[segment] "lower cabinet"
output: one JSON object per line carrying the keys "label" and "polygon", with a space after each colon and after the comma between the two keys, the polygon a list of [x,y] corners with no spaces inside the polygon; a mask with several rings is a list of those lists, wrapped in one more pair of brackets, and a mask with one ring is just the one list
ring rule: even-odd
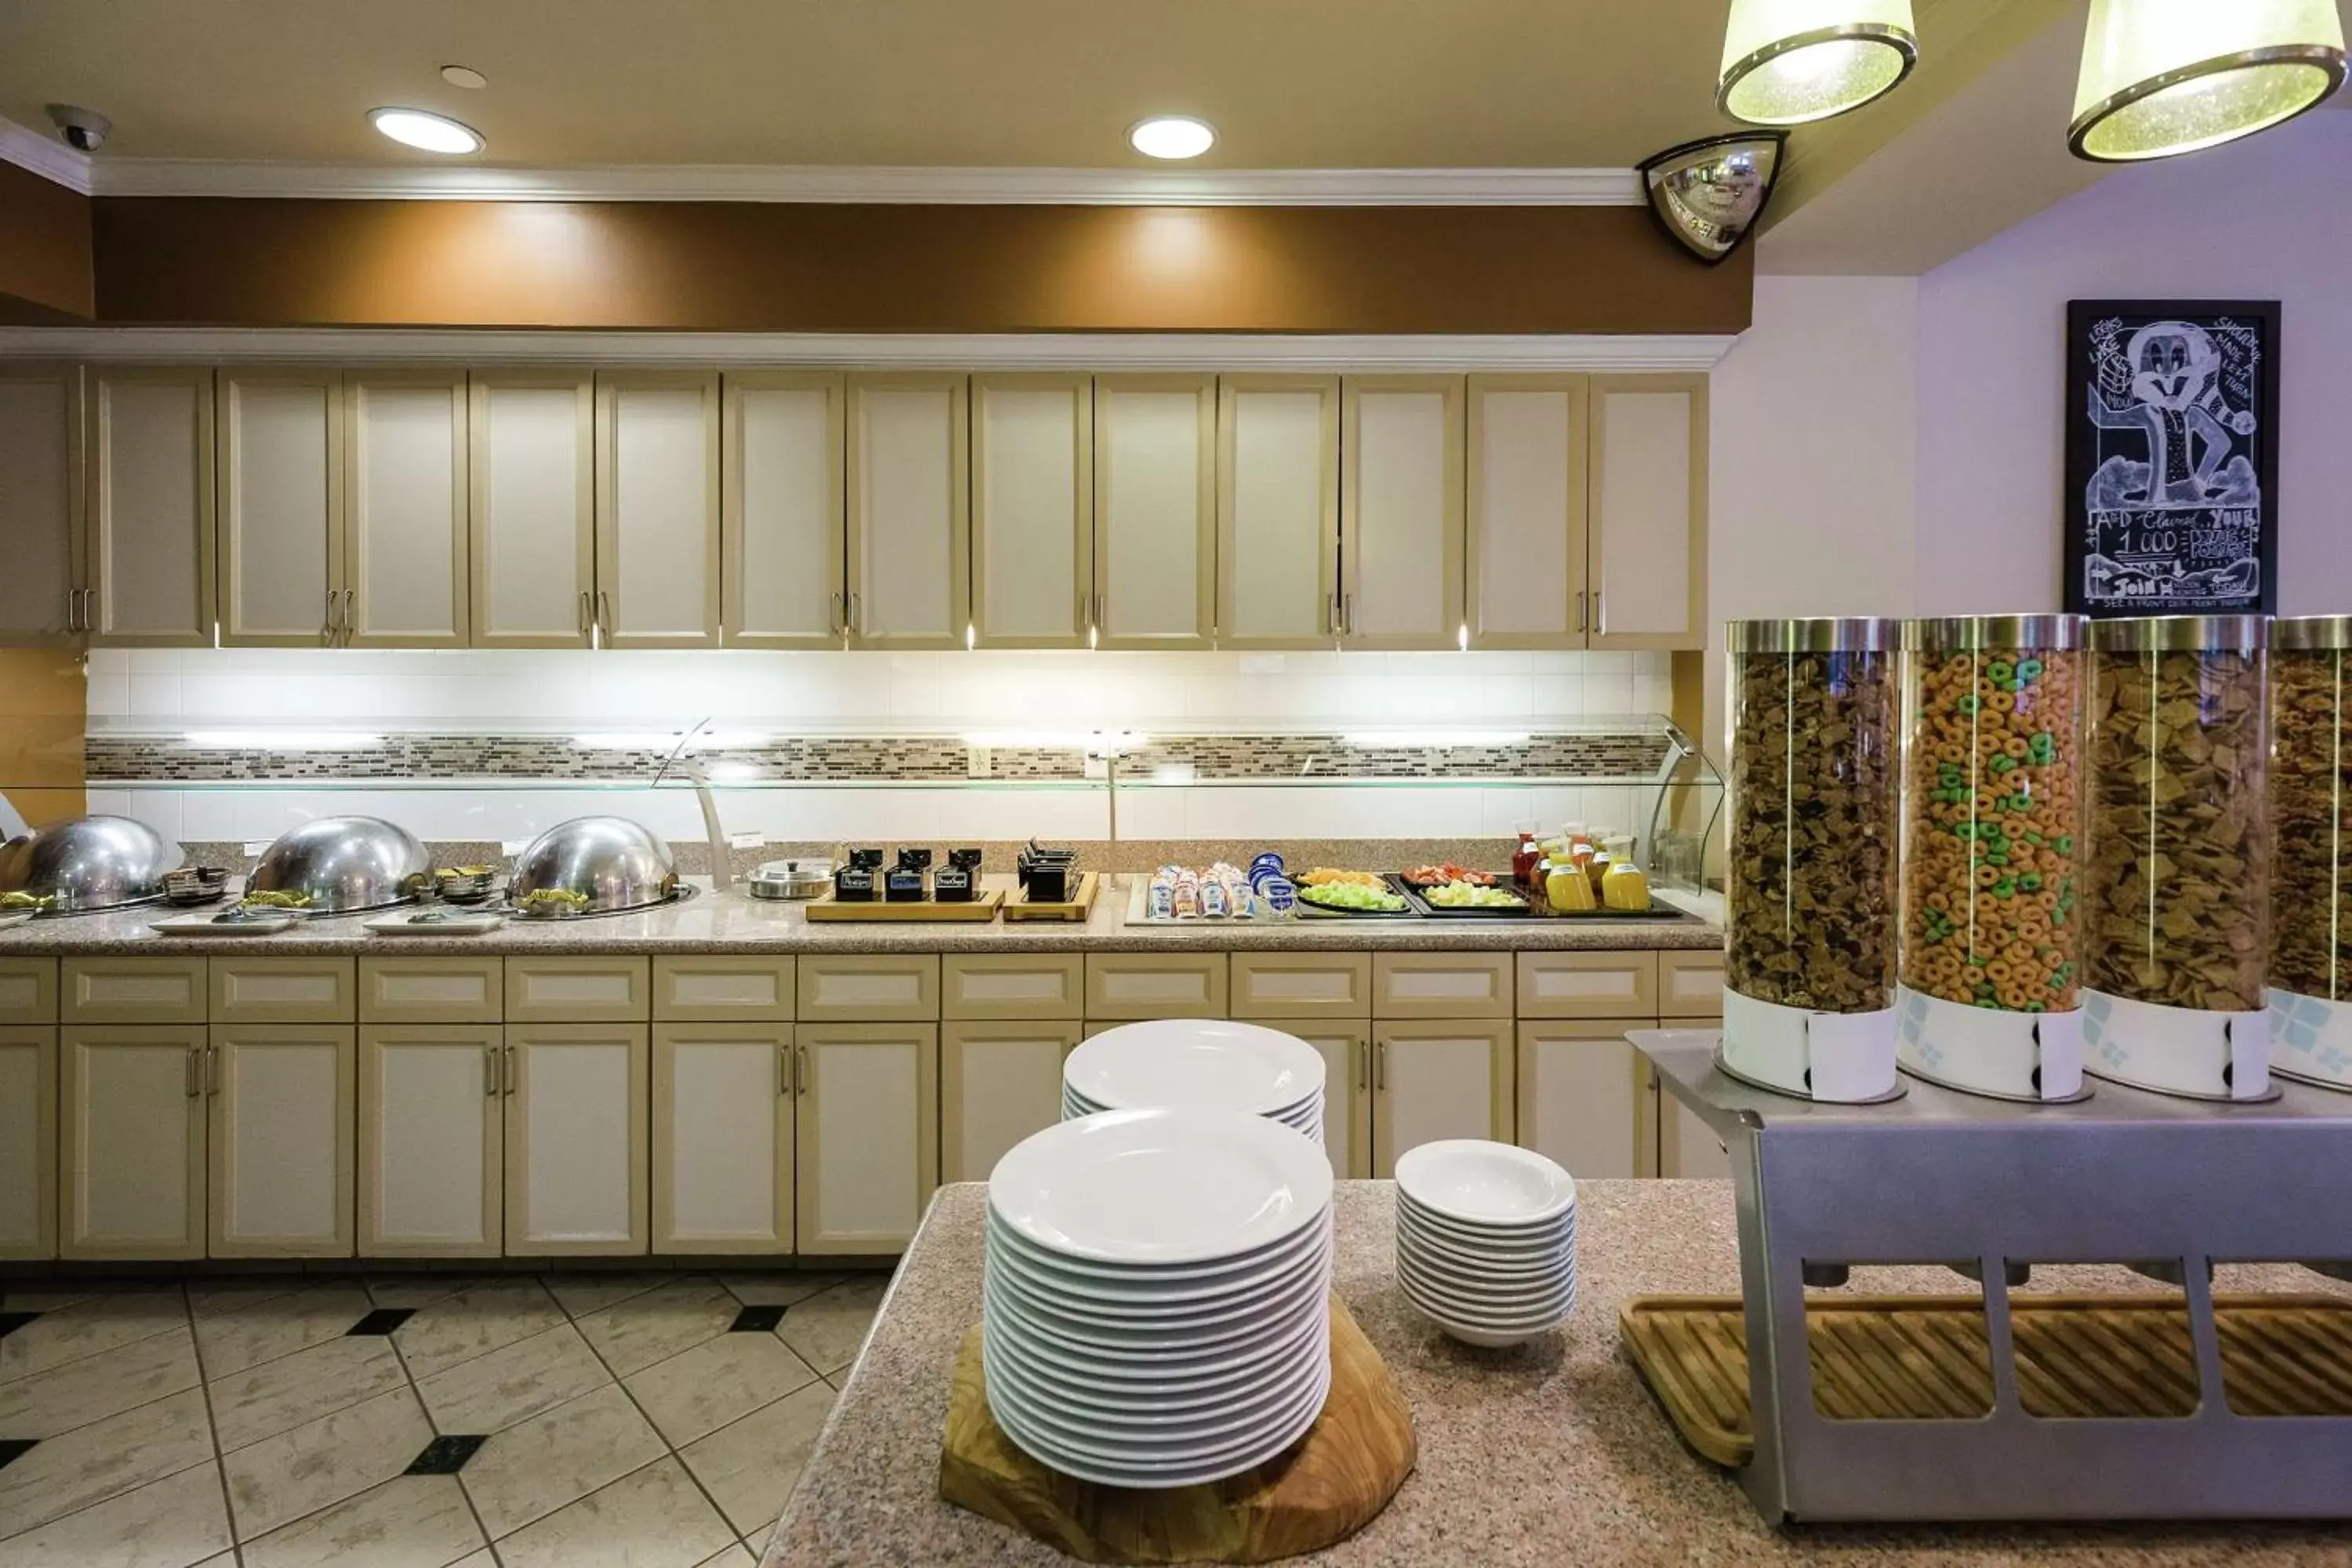
{"label": "lower cabinet", "polygon": [[66,1258],[165,1259],[202,1258],[206,1243],[206,1120],[202,1081],[207,1037],[202,1025],[175,1026],[76,1026],[60,1030],[61,1251]]}
{"label": "lower cabinet", "polygon": [[505,1033],[503,1072],[505,1111],[505,1252],[509,1256],[636,1255],[649,1251],[648,1150],[648,1027],[647,1024],[510,1024]]}
{"label": "lower cabinet", "polygon": [[56,1254],[57,1089],[58,1036],[54,1026],[0,1026],[0,1258],[47,1258]]}
{"label": "lower cabinet", "polygon": [[1647,1061],[1623,1038],[1626,1029],[1654,1027],[1650,1019],[1612,1022],[1561,1019],[1517,1026],[1517,1142],[1553,1160],[1578,1179],[1650,1177],[1657,1173],[1657,1104]]}
{"label": "lower cabinet", "polygon": [[652,1035],[652,1163],[654,1191],[652,1248],[655,1252],[784,1254],[793,1252],[795,1123],[793,1034],[791,1025],[772,1023],[660,1023]]}
{"label": "lower cabinet", "polygon": [[209,1252],[212,1257],[350,1257],[353,1251],[353,1188],[355,1119],[355,1029],[348,1024],[237,1024],[212,1026],[203,1072],[209,1113],[210,1184]]}
{"label": "lower cabinet", "polygon": [[1373,1175],[1392,1178],[1398,1156],[1421,1143],[1446,1139],[1467,1138],[1512,1142],[1514,1130],[1514,1027],[1507,1019],[1381,1021],[1372,1026]]}
{"label": "lower cabinet", "polygon": [[361,1256],[487,1257],[502,1252],[504,1122],[501,1071],[505,1031],[496,1024],[441,1025],[362,1025],[358,1033],[358,1163],[357,1250]]}
{"label": "lower cabinet", "polygon": [[796,1246],[801,1254],[897,1254],[910,1241],[938,1179],[940,1027],[935,1024],[801,1024],[793,1035],[800,1075],[797,1110]]}
{"label": "lower cabinet", "polygon": [[[1660,1111],[1661,1141],[1660,1175],[1667,1177],[1729,1178],[1732,1174],[1731,1162],[1722,1141],[1704,1121],[1662,1086],[1656,1090]],[[1675,1020],[1673,1027],[1720,1028],[1720,1018],[1699,1018],[1687,1021]]]}
{"label": "lower cabinet", "polygon": [[1074,1019],[1055,1021],[960,1021],[944,1024],[941,1034],[941,1179],[947,1182],[985,1181],[1002,1155],[1020,1141],[1060,1120],[1064,1058],[1081,1041],[1081,1024]]}

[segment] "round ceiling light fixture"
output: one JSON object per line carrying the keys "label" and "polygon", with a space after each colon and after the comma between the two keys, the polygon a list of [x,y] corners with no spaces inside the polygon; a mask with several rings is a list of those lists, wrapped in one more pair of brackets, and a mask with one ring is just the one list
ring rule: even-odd
{"label": "round ceiling light fixture", "polygon": [[1732,0],[1718,83],[1718,107],[1732,117],[1755,125],[1790,126],[1824,120],[1856,109],[1898,86],[1916,63],[1918,49],[1910,0]]}
{"label": "round ceiling light fixture", "polygon": [[2068,143],[2076,155],[2095,162],[2129,162],[2168,157],[2217,145],[2269,128],[2319,104],[2343,83],[2347,71],[2346,38],[2334,0],[2092,0]]}
{"label": "round ceiling light fixture", "polygon": [[420,110],[394,107],[382,107],[371,110],[367,118],[381,133],[407,146],[439,154],[460,155],[480,152],[485,144],[483,138],[472,129],[448,117]]}
{"label": "round ceiling light fixture", "polygon": [[1190,116],[1155,116],[1139,121],[1129,129],[1129,140],[1137,151],[1155,159],[1181,160],[1194,158],[1208,151],[1216,140],[1214,129],[1203,121]]}
{"label": "round ceiling light fixture", "polygon": [[469,90],[478,90],[488,88],[488,79],[483,73],[463,65],[450,64],[441,68],[439,73],[443,80],[452,86]]}

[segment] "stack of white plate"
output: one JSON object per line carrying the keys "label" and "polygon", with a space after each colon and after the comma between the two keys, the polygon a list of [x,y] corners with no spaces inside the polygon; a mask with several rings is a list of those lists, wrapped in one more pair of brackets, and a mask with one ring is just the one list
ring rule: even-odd
{"label": "stack of white plate", "polygon": [[1326,1068],[1321,1053],[1296,1036],[1262,1026],[1220,1020],[1169,1019],[1129,1024],[1108,1030],[1076,1047],[1065,1061],[1063,1114],[1066,1120],[1112,1110],[1171,1107],[1235,1111],[1274,1120],[1321,1143]]}
{"label": "stack of white plate", "polygon": [[1218,1480],[1279,1456],[1314,1424],[1329,1392],[1330,1171],[1323,1152],[1265,1120],[1229,1112],[1165,1109],[1107,1112],[1057,1124],[1025,1140],[1002,1158],[991,1176],[983,1308],[983,1367],[987,1401],[1000,1428],[1019,1447],[1050,1469],[1102,1484],[1163,1489]]}
{"label": "stack of white plate", "polygon": [[1485,1347],[1513,1344],[1548,1332],[1571,1315],[1577,1296],[1575,1183],[1559,1164],[1531,1151],[1481,1140],[1451,1140],[1421,1144],[1398,1158],[1395,1262],[1399,1283],[1407,1300],[1453,1337]]}

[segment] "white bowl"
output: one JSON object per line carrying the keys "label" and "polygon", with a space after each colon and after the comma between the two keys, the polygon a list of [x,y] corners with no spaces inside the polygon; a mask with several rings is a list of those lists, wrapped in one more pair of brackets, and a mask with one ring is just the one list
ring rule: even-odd
{"label": "white bowl", "polygon": [[1432,1318],[1450,1326],[1473,1328],[1483,1331],[1524,1333],[1558,1326],[1572,1315],[1576,1299],[1573,1290],[1538,1310],[1517,1311],[1482,1310],[1430,1290],[1400,1275],[1400,1289],[1409,1302]]}
{"label": "white bowl", "polygon": [[1532,1151],[1486,1140],[1444,1140],[1415,1146],[1397,1159],[1395,1175],[1399,1192],[1425,1210],[1475,1227],[1515,1229],[1541,1226],[1571,1210],[1575,1198],[1574,1180],[1557,1163]]}
{"label": "white bowl", "polygon": [[1408,1239],[1423,1250],[1470,1267],[1517,1269],[1547,1268],[1575,1253],[1577,1237],[1571,1232],[1550,1239],[1541,1245],[1502,1247],[1442,1231],[1400,1213],[1394,1232],[1401,1242]]}
{"label": "white bowl", "polygon": [[1401,1239],[1393,1258],[1400,1270],[1409,1269],[1421,1277],[1454,1285],[1461,1289],[1522,1294],[1575,1277],[1576,1266],[1573,1257],[1565,1258],[1539,1268],[1506,1271],[1468,1264],[1416,1249]]}

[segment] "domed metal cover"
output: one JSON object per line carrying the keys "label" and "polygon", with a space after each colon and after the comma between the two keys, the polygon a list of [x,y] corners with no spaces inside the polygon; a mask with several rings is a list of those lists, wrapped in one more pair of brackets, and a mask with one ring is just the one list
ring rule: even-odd
{"label": "domed metal cover", "polygon": [[414,901],[428,880],[431,862],[420,841],[399,826],[373,816],[318,818],[280,837],[268,848],[247,880],[247,892],[280,892],[308,899],[300,907],[313,915],[344,914]]}
{"label": "domed metal cover", "polygon": [[518,910],[527,915],[561,917],[614,913],[660,905],[680,896],[682,889],[670,851],[663,840],[638,823],[616,816],[590,816],[560,823],[536,838],[513,863],[508,897]]}
{"label": "domed metal cover", "polygon": [[22,893],[43,902],[43,913],[79,913],[151,902],[162,897],[163,874],[183,863],[183,852],[141,822],[115,816],[91,815],[56,823],[0,845],[0,893]]}

